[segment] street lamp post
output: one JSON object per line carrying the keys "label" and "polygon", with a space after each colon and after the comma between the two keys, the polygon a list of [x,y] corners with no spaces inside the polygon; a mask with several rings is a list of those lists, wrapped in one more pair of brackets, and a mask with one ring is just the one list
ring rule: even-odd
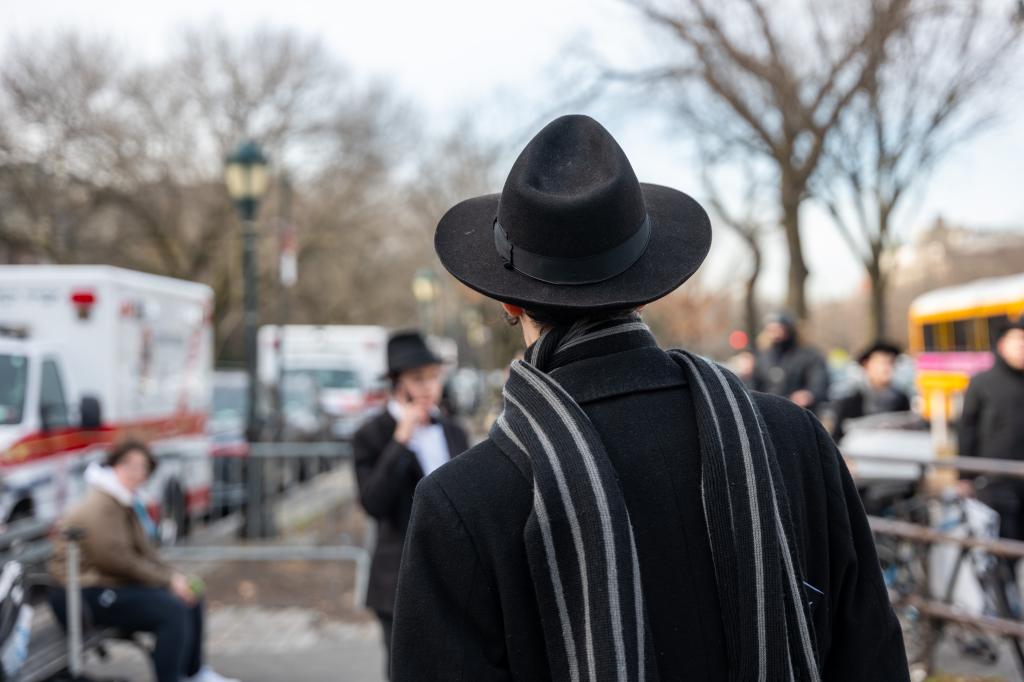
{"label": "street lamp post", "polygon": [[[266,192],[268,184],[267,160],[259,146],[253,141],[246,141],[226,158],[225,181],[229,195],[235,203],[243,224],[244,340],[244,356],[249,385],[246,437],[249,444],[259,440],[259,429],[257,412],[258,392],[257,361],[257,330],[258,322],[256,268],[256,219],[260,202]],[[245,533],[248,538],[262,536],[262,468],[253,458],[248,462],[247,501]]]}
{"label": "street lamp post", "polygon": [[432,270],[424,268],[417,271],[412,281],[412,293],[418,304],[421,329],[425,335],[434,333],[434,308],[439,292],[439,284],[437,274]]}

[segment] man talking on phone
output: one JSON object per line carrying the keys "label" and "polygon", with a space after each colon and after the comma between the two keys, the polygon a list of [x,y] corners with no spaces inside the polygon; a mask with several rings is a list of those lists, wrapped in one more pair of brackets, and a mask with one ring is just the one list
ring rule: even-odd
{"label": "man talking on phone", "polygon": [[381,623],[387,660],[390,660],[390,644],[395,598],[403,546],[411,512],[414,490],[419,480],[468,448],[466,435],[457,424],[442,415],[438,407],[442,393],[442,362],[427,346],[422,336],[413,330],[395,333],[388,341],[388,376],[392,386],[392,394],[386,408],[366,422],[355,434],[353,443],[357,478],[361,504],[378,525],[378,537],[372,562],[366,602],[368,607],[376,612]]}

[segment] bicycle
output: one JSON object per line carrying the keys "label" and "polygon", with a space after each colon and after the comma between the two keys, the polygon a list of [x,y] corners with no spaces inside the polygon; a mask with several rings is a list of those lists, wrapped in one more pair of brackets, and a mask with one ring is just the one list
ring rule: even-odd
{"label": "bicycle", "polygon": [[[934,575],[943,558],[940,553],[951,545],[882,534],[876,544],[884,578],[892,601],[903,627],[908,659],[914,678],[923,679],[931,671],[936,648],[943,635],[948,635],[956,642],[962,654],[986,665],[994,665],[999,659],[998,637],[975,625],[959,622],[949,622],[923,611],[920,605],[937,600],[949,606],[956,605],[965,563],[972,572],[982,597],[982,603],[973,605],[980,613],[1016,620],[1020,619],[1020,597],[1010,564],[981,549],[957,545],[946,577]],[[942,533],[966,537],[995,538],[999,529],[978,520],[995,513],[976,500],[945,493],[941,495],[918,495],[895,501],[884,512],[885,517],[925,526]],[[1018,638],[1007,636],[1014,651],[1018,667],[1024,676],[1024,650]]]}

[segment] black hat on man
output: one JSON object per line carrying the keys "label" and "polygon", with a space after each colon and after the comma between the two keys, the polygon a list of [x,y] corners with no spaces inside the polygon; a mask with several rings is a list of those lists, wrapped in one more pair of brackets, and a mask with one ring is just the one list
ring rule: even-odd
{"label": "black hat on man", "polygon": [[993,346],[1005,336],[1008,332],[1015,330],[1020,330],[1024,331],[1024,315],[1016,320],[1008,320],[998,327],[995,336],[991,341]]}
{"label": "black hat on man", "polygon": [[711,243],[711,226],[706,212],[693,198],[672,188],[639,182],[623,150],[607,130],[589,116],[569,115],[553,120],[528,143],[512,167],[501,193],[476,197],[457,204],[442,217],[435,233],[435,248],[443,265],[461,282],[491,298],[527,308],[587,312],[619,310],[638,306],[666,295],[692,276],[706,257]]}
{"label": "black hat on man", "polygon": [[430,350],[421,334],[416,331],[402,331],[394,333],[389,339],[387,346],[387,359],[388,365],[387,376],[394,378],[403,372],[430,365],[442,364],[442,360]]}

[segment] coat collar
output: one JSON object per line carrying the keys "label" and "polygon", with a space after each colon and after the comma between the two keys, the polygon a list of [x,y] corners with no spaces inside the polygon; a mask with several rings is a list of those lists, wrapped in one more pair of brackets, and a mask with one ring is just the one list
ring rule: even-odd
{"label": "coat collar", "polygon": [[588,403],[620,395],[682,386],[686,386],[686,380],[677,363],[660,348],[652,335],[645,334],[622,334],[605,344],[586,344],[588,350],[569,362],[553,370],[551,374],[579,404]]}

